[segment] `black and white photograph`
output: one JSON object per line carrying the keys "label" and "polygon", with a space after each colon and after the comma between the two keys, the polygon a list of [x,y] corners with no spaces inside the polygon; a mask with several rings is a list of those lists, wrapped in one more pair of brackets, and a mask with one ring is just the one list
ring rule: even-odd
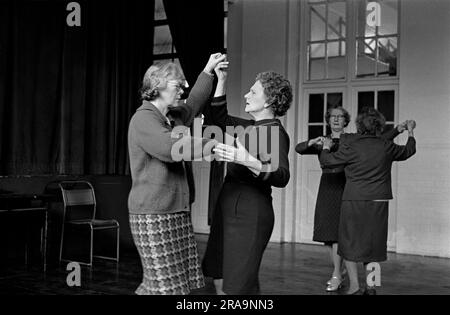
{"label": "black and white photograph", "polygon": [[283,297],[321,295],[450,295],[450,0],[77,0],[1,0],[0,5],[0,295],[171,295],[173,300],[158,300],[174,311],[279,311]]}

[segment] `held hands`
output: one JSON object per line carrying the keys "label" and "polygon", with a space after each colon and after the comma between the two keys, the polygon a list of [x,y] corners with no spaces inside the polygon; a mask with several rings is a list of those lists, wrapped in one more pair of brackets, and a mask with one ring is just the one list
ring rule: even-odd
{"label": "held hands", "polygon": [[232,146],[221,143],[217,144],[213,151],[218,156],[220,161],[232,162],[240,164],[245,164],[245,162],[252,161],[256,160],[246,149],[240,142],[237,138],[236,143],[237,147]]}
{"label": "held hands", "polygon": [[226,81],[227,76],[227,72],[229,63],[228,61],[223,61],[218,63],[214,70],[217,76],[218,80],[223,82]]}
{"label": "held hands", "polygon": [[324,138],[323,141],[323,149],[327,149],[330,150],[331,146],[332,146],[333,142],[331,138]]}
{"label": "held hands", "polygon": [[405,121],[396,126],[398,132],[401,133],[406,130],[406,127],[408,120]]}
{"label": "held hands", "polygon": [[403,122],[396,127],[399,133],[401,133],[406,130],[411,131],[414,129],[415,129],[416,123],[414,120],[407,120]]}
{"label": "held hands", "polygon": [[211,74],[218,64],[226,59],[226,54],[216,53],[215,54],[211,54],[207,63],[204,69],[204,72]]}
{"label": "held hands", "polygon": [[318,145],[316,146],[322,146],[323,144],[323,140],[324,142],[325,137],[321,136],[310,140],[309,139],[308,146]]}
{"label": "held hands", "polygon": [[415,129],[416,125],[416,122],[413,120],[407,120],[406,125],[407,130],[410,132],[411,132]]}

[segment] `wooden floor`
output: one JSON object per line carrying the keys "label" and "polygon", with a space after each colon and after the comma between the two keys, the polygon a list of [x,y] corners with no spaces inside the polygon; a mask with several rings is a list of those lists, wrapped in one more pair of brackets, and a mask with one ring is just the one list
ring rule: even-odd
{"label": "wooden floor", "polygon": [[[112,295],[117,294],[124,295],[133,294],[140,282],[142,273],[139,258],[131,254],[124,255],[118,267],[115,263],[101,260],[96,261],[94,267],[90,269],[83,266],[81,276],[81,287],[67,287],[66,278],[69,272],[63,267],[50,269],[45,273],[37,266],[25,268],[25,266],[5,267],[0,270],[0,294],[41,294]],[[260,272],[261,289],[263,294],[280,295],[318,295],[327,294],[324,290],[326,282],[330,276],[331,269],[326,248],[322,246],[298,244],[286,244],[270,243],[265,253]],[[395,294],[405,294],[409,295],[420,294],[434,295],[439,294],[450,294],[450,259],[437,258],[395,254],[389,253],[387,262],[381,264],[381,288],[377,289],[378,294],[388,295]],[[214,291],[211,279],[207,279],[206,287],[192,293],[195,295],[212,295]],[[197,235],[200,255],[203,255],[207,239],[207,235]],[[363,273],[360,269],[361,282]]]}

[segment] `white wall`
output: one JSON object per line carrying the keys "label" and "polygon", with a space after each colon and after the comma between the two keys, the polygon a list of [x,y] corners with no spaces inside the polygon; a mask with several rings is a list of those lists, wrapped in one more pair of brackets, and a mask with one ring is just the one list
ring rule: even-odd
{"label": "white wall", "polygon": [[444,0],[402,0],[401,15],[399,110],[400,121],[409,118],[417,119],[416,137],[418,146],[416,155],[412,159],[400,164],[398,172],[397,219],[397,252],[450,257],[450,33],[450,1]]}

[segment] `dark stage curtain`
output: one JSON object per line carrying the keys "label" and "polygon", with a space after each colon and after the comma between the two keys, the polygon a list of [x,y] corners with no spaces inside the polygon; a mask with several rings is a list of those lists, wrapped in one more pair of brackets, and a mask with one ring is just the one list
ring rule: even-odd
{"label": "dark stage curtain", "polygon": [[154,1],[77,1],[81,8],[81,27],[70,27],[65,23],[69,12],[65,8],[70,1],[20,1],[0,1],[0,175],[37,174],[128,174],[127,130],[130,117],[140,104],[138,92],[143,75],[152,62]]}
{"label": "dark stage curtain", "polygon": [[[208,59],[210,54],[217,52],[224,52],[224,4],[223,0],[198,0],[194,1],[178,0],[163,0],[164,5],[173,41],[182,67],[189,84],[193,85],[198,75],[203,69]],[[215,161],[211,163],[209,196],[208,219],[210,223],[216,203],[223,181],[224,163]],[[205,118],[205,124],[211,124],[210,116],[207,108],[204,112]]]}

